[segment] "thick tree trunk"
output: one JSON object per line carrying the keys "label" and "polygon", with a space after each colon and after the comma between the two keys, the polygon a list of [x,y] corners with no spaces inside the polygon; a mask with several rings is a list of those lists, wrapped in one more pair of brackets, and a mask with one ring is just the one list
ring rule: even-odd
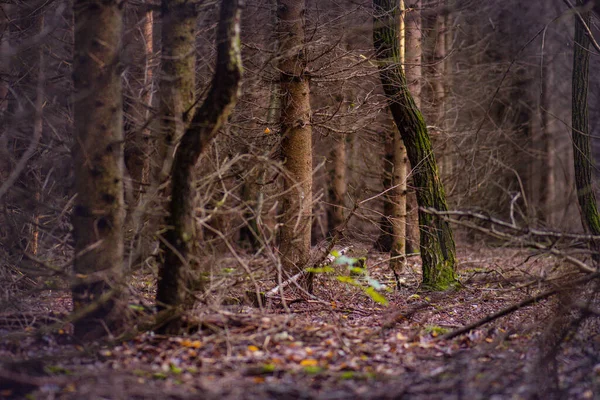
{"label": "thick tree trunk", "polygon": [[[398,25],[398,17],[399,9],[397,0],[374,0],[374,43],[380,65],[380,75],[384,90],[389,100],[390,109],[403,140],[413,169],[417,200],[421,209],[432,208],[443,211],[447,210],[445,195],[438,171],[430,140],[424,120],[407,87],[406,77],[398,61],[400,53]],[[419,223],[421,227],[420,247],[423,270],[423,285],[433,290],[442,290],[456,284],[455,263],[455,245],[449,224],[441,218],[436,218],[420,209],[419,215]]]}
{"label": "thick tree trunk", "polygon": [[[589,42],[583,22],[576,15],[575,20],[575,41],[573,61],[572,86],[572,138],[574,157],[575,180],[581,217],[583,225],[588,232],[594,235],[600,235],[600,216],[598,212],[595,194],[592,183],[591,146],[589,134],[588,99],[589,73]],[[594,259],[597,264],[600,260],[600,242],[596,241],[593,247],[595,252]],[[583,20],[588,27],[590,26],[590,11],[580,13]],[[584,3],[579,0],[576,5],[580,6]]]}
{"label": "thick tree trunk", "polygon": [[[193,253],[192,251],[197,239],[194,210],[194,170],[199,157],[207,148],[229,116],[239,96],[242,73],[240,41],[240,0],[222,1],[217,36],[217,57],[216,68],[208,95],[201,107],[196,110],[189,127],[185,132],[175,155],[172,172],[171,197],[169,206],[168,229],[161,244],[165,259],[159,269],[157,296],[157,304],[160,309],[189,307],[193,306],[184,302],[187,292],[190,288],[188,276]],[[161,326],[159,331],[165,333],[178,333],[182,322],[180,310],[173,310],[173,317]]]}
{"label": "thick tree trunk", "polygon": [[[286,172],[284,183],[283,218],[280,234],[280,249],[283,269],[291,276],[303,269],[309,260],[311,240],[312,190],[312,131],[310,123],[310,94],[309,81],[306,72],[305,38],[304,34],[305,22],[305,0],[278,0],[278,25],[277,30],[280,47],[279,52],[280,60],[279,67],[280,71],[282,102],[281,129],[282,139],[281,152]],[[312,291],[312,275],[308,274],[303,284],[307,290]]]}
{"label": "thick tree trunk", "polygon": [[78,281],[73,288],[74,313],[81,314],[75,322],[75,335],[84,338],[93,338],[105,335],[119,328],[126,310],[124,306],[122,286],[124,200],[123,195],[123,145],[121,81],[118,67],[122,32],[122,2],[118,0],[74,0],[75,40],[73,75],[75,91],[74,104],[75,138],[73,150],[76,198],[72,219],[74,229],[75,249],[74,273]]}

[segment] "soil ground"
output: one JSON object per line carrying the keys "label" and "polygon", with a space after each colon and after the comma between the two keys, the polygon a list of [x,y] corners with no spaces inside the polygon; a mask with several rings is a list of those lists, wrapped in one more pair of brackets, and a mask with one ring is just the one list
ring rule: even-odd
{"label": "soil ground", "polygon": [[[198,307],[193,316],[197,330],[184,336],[166,337],[147,332],[129,340],[108,344],[96,343],[83,345],[72,338],[69,325],[55,324],[70,308],[68,293],[60,292],[35,296],[22,310],[0,315],[0,398],[63,399],[268,399],[457,399],[600,398],[600,332],[595,321],[587,319],[576,332],[570,332],[557,354],[558,383],[544,375],[554,358],[545,361],[541,346],[557,326],[555,318],[557,299],[551,298],[523,308],[453,339],[443,340],[443,335],[549,288],[548,277],[564,276],[570,269],[553,259],[524,250],[465,246],[459,254],[462,288],[444,293],[421,292],[418,286],[420,272],[417,260],[412,258],[400,276],[401,287],[397,289],[383,254],[368,252],[366,264],[370,276],[394,289],[384,293],[389,305],[378,304],[360,288],[340,282],[337,278],[344,270],[317,275],[315,299],[286,290],[286,306],[279,300],[270,301],[261,309],[243,302],[225,301],[228,305]],[[140,298],[136,306],[152,303],[151,277],[138,277],[134,287]],[[364,255],[368,251],[355,245],[350,255]],[[262,289],[269,289],[275,285],[267,279],[258,282]]]}

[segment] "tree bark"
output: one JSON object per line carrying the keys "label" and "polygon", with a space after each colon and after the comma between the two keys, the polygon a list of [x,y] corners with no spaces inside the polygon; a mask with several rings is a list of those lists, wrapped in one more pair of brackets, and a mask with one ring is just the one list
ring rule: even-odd
{"label": "tree bark", "polygon": [[[405,57],[404,68],[409,90],[415,101],[416,105],[419,109],[421,105],[422,57],[422,46],[421,42],[422,38],[421,10],[422,4],[421,0],[405,1],[404,21],[405,27]],[[415,191],[412,182],[412,173],[407,173],[409,180],[407,185],[406,204],[406,240],[405,253],[414,253],[418,252],[419,246],[419,235],[418,208]],[[407,169],[409,165],[405,162]]]}
{"label": "tree bark", "polygon": [[[95,338],[111,333],[122,327],[121,323],[126,310],[123,300],[122,281],[124,204],[123,193],[123,144],[121,80],[118,66],[122,32],[122,0],[74,0],[75,39],[73,77],[75,92],[74,104],[75,140],[73,150],[76,198],[72,219],[75,243],[74,271],[77,282],[73,288],[74,313],[83,313],[75,322],[75,335],[82,338]],[[87,307],[93,308],[91,312],[85,313]]]}
{"label": "tree bark", "polygon": [[175,308],[173,317],[158,330],[163,333],[178,333],[182,323],[180,309],[194,305],[185,303],[186,293],[190,285],[188,274],[195,244],[197,239],[194,210],[194,170],[199,157],[207,148],[229,116],[239,96],[242,73],[240,37],[241,0],[222,1],[217,36],[217,57],[216,68],[209,92],[202,106],[195,111],[189,127],[185,132],[175,155],[172,172],[171,197],[169,206],[168,229],[160,246],[166,257],[159,269],[158,287],[156,301],[160,309],[171,307]]}
{"label": "tree bark", "polygon": [[[406,148],[413,170],[418,204],[420,208],[433,208],[443,211],[447,210],[445,194],[439,175],[427,129],[421,113],[417,107],[407,87],[407,81],[399,61],[400,54],[398,16],[399,11],[398,0],[374,0],[374,43],[376,51],[376,57],[380,64],[380,76],[385,93],[389,101],[389,106]],[[440,218],[435,218],[420,210],[419,215],[419,223],[421,228],[420,247],[423,270],[423,286],[435,290],[444,290],[457,283],[455,271],[455,244],[449,223]]]}
{"label": "tree bark", "polygon": [[157,168],[156,179],[160,185],[170,176],[173,160],[173,153],[175,145],[183,135],[194,113],[193,106],[195,99],[195,66],[196,62],[195,41],[195,27],[197,16],[195,2],[188,0],[162,0],[161,5],[163,17],[161,36],[162,49],[161,66],[159,86],[159,107],[161,130],[158,146]]}
{"label": "tree bark", "polygon": [[[280,45],[279,52],[280,60],[279,64],[282,96],[281,127],[282,138],[281,153],[286,173],[284,181],[283,218],[280,234],[280,249],[283,269],[291,276],[303,269],[309,260],[311,240],[312,190],[312,131],[310,123],[310,94],[309,81],[306,70],[305,38],[304,34],[305,22],[305,0],[278,0],[278,23],[277,32]],[[307,290],[312,291],[312,274],[307,274],[302,284]]]}
{"label": "tree bark", "polygon": [[[398,133],[394,132],[392,141],[393,151],[393,161],[392,188],[390,192],[390,198],[392,206],[391,224],[392,226],[392,243],[390,255],[390,267],[395,274],[401,271],[405,261],[402,257],[406,255],[407,211],[407,153],[402,139]],[[400,7],[401,17],[399,21],[399,63],[403,65],[404,71],[407,71],[406,59],[407,39],[406,9],[404,0],[400,0]]]}
{"label": "tree bark", "polygon": [[[588,232],[594,235],[600,235],[600,216],[598,212],[595,194],[593,189],[592,182],[591,147],[589,132],[588,101],[589,71],[589,46],[590,42],[587,36],[584,23],[590,27],[590,11],[581,12],[583,22],[575,16],[575,41],[573,61],[572,86],[572,138],[574,157],[575,180],[581,217],[583,225]],[[593,245],[595,263],[600,262],[600,241],[595,241]],[[583,2],[578,0],[577,5],[582,6]]]}

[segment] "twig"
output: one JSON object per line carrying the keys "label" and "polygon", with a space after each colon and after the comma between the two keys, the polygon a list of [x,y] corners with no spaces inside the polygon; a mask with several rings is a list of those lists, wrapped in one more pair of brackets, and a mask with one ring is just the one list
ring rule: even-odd
{"label": "twig", "polygon": [[[267,292],[263,295],[268,298],[273,296],[277,294],[280,290],[299,280],[302,276],[306,274],[306,271],[303,270],[275,287]],[[317,264],[319,266],[324,264],[333,262],[335,259],[334,255],[328,254],[324,259]],[[342,255],[346,253],[352,246],[349,246],[337,251]]]}
{"label": "twig", "polygon": [[569,284],[563,286],[559,288],[555,288],[531,297],[488,316],[485,317],[473,323],[444,335],[440,336],[437,340],[448,340],[457,337],[483,325],[513,312],[519,309],[564,291],[572,289],[574,287],[592,280],[600,276],[600,273],[597,272],[573,281]]}

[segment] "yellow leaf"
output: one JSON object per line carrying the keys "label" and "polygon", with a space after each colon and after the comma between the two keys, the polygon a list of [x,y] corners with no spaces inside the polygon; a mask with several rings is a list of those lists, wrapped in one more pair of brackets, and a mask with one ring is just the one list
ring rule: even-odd
{"label": "yellow leaf", "polygon": [[257,346],[251,345],[247,347],[248,350],[252,352],[260,351],[259,350],[259,348]]}
{"label": "yellow leaf", "polygon": [[493,339],[488,337],[487,339],[486,337],[485,341],[488,343],[492,343],[493,341]]}
{"label": "yellow leaf", "polygon": [[196,340],[192,341],[188,339],[183,339],[181,342],[181,346],[183,347],[199,349],[202,345],[202,343],[198,340]]}
{"label": "yellow leaf", "polygon": [[397,333],[396,336],[397,339],[400,340],[404,341],[408,340],[408,337],[401,333]]}
{"label": "yellow leaf", "polygon": [[300,362],[300,365],[305,366],[317,366],[318,364],[317,360],[313,359],[305,359]]}

